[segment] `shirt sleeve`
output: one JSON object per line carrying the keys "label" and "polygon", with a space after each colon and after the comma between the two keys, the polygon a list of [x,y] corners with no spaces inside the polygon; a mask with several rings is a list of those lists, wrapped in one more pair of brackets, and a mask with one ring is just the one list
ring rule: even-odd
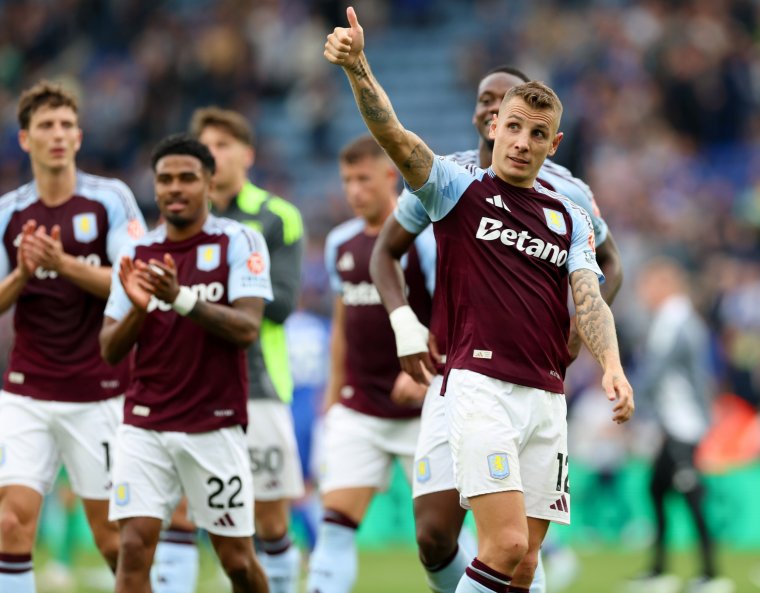
{"label": "shirt sleeve", "polygon": [[301,269],[304,246],[303,232],[296,238],[290,238],[289,242],[285,240],[285,222],[276,216],[276,228],[271,232],[267,233],[267,246],[269,250],[271,262],[271,280],[274,299],[266,307],[264,313],[265,317],[277,323],[283,323],[295,309],[297,305],[301,274]]}
{"label": "shirt sleeve", "polygon": [[395,218],[404,229],[411,234],[418,235],[424,231],[432,222],[425,209],[415,195],[411,193],[408,189],[404,189],[399,198],[394,213]]}
{"label": "shirt sleeve", "polygon": [[419,200],[433,222],[443,219],[455,207],[465,190],[475,181],[483,177],[486,171],[472,167],[463,167],[443,157],[435,156],[429,177],[423,186],[412,192]]}
{"label": "shirt sleeve", "polygon": [[432,228],[429,225],[426,230],[417,236],[414,243],[425,279],[426,287],[432,297],[435,287],[437,249]]}
{"label": "shirt sleeve", "polygon": [[597,274],[600,283],[604,283],[605,277],[596,261],[595,248],[595,238],[592,224],[590,218],[586,212],[576,205],[569,201],[563,202],[572,219],[573,223],[571,242],[567,263],[568,272],[571,273],[579,269],[588,269]]}
{"label": "shirt sleeve", "polygon": [[110,292],[104,312],[104,316],[119,321],[128,313],[132,306],[132,303],[126,293],[119,277],[119,262],[122,256],[134,257],[135,250],[133,244],[129,244],[124,246],[120,254],[113,260]]}
{"label": "shirt sleeve", "polygon": [[325,266],[328,276],[331,288],[336,294],[342,294],[342,281],[338,273],[336,263],[337,257],[338,243],[334,232],[331,232],[326,239],[325,248]]}
{"label": "shirt sleeve", "polygon": [[114,179],[115,183],[112,190],[116,198],[107,202],[107,209],[109,224],[106,249],[108,257],[112,265],[118,263],[120,250],[127,244],[142,237],[146,230],[145,221],[132,192],[127,185],[120,181]]}
{"label": "shirt sleeve", "polygon": [[231,235],[228,251],[229,276],[228,281],[229,302],[231,303],[240,298],[259,297],[271,302],[273,296],[270,273],[271,266],[269,253],[263,236],[257,231],[239,225],[237,232]]}

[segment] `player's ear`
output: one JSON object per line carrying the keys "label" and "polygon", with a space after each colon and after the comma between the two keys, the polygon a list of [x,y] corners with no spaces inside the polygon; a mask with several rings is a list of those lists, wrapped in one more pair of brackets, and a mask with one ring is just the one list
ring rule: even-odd
{"label": "player's ear", "polygon": [[496,132],[498,124],[498,115],[496,115],[492,120],[489,129],[488,135],[489,139],[494,140],[495,140],[496,136]]}
{"label": "player's ear", "polygon": [[29,152],[29,139],[28,137],[29,133],[27,129],[21,129],[18,133],[18,141],[20,146],[24,152]]}
{"label": "player's ear", "polygon": [[552,145],[549,151],[548,156],[553,156],[556,152],[561,141],[564,135],[563,132],[557,132],[552,142]]}
{"label": "player's ear", "polygon": [[246,150],[245,163],[246,169],[250,169],[254,165],[256,153],[255,149],[250,145]]}

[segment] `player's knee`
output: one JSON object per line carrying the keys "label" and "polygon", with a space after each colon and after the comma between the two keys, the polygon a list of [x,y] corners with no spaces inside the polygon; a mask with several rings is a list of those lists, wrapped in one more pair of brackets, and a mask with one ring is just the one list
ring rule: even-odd
{"label": "player's knee", "polygon": [[287,518],[284,518],[274,513],[269,513],[262,516],[257,516],[255,521],[256,529],[256,536],[261,539],[266,540],[273,540],[282,538],[288,533],[288,525]]}
{"label": "player's knee", "polygon": [[23,524],[17,513],[11,510],[5,509],[0,511],[0,549],[7,549],[10,547],[16,547],[22,543],[27,530]]}
{"label": "player's knee", "polygon": [[417,522],[416,533],[416,538],[420,556],[422,563],[426,566],[432,566],[441,564],[451,557],[457,545],[457,533],[452,533],[452,529],[434,520],[422,520]]}
{"label": "player's knee", "polygon": [[119,545],[118,554],[119,569],[129,571],[149,571],[151,563],[148,544],[140,534],[130,530],[123,530],[121,534]]}
{"label": "player's knee", "polygon": [[506,565],[515,566],[521,562],[527,553],[529,548],[527,535],[517,530],[504,530],[495,537],[489,539],[490,541],[484,542],[483,547],[488,550],[487,555],[490,557],[496,557],[501,559]]}
{"label": "player's knee", "polygon": [[237,585],[248,582],[252,570],[256,561],[252,554],[246,553],[240,549],[233,552],[229,552],[220,556],[220,561],[225,572],[232,582]]}

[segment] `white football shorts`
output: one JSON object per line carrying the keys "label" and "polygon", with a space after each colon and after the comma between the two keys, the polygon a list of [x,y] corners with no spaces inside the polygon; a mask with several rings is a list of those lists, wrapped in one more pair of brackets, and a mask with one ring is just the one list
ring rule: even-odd
{"label": "white football shorts", "polygon": [[513,384],[470,371],[455,369],[449,373],[445,401],[456,484],[463,508],[469,508],[468,498],[489,493],[508,491],[523,491],[527,516],[565,524],[570,523],[570,498],[568,476],[566,401],[564,395]]}
{"label": "white football shorts", "polygon": [[370,487],[385,490],[389,487],[393,460],[398,458],[408,480],[411,476],[415,446],[419,431],[420,421],[419,417],[407,419],[388,419],[366,415],[337,403],[328,410],[324,422],[323,450],[321,454],[320,471],[320,491],[324,493],[345,488]]}
{"label": "white football shorts", "polygon": [[31,488],[43,495],[51,490],[62,463],[66,468],[73,491],[83,499],[106,500],[110,497],[111,487],[110,471],[117,428],[122,419],[123,409],[123,396],[116,397],[101,401],[80,403],[39,400],[1,390],[0,395],[0,486],[20,485]]}
{"label": "white football shorts", "polygon": [[114,488],[109,507],[109,519],[114,521],[134,517],[152,517],[162,520],[165,527],[169,524],[173,511],[184,494],[188,500],[189,518],[198,526],[215,535],[231,537],[248,537],[254,534],[254,490],[245,437],[242,427],[237,426],[201,433],[164,432],[148,430],[129,425],[121,425],[118,431],[113,471]]}
{"label": "white football shorts", "polygon": [[255,496],[259,501],[272,501],[284,499],[297,499],[304,495],[304,486],[301,465],[295,436],[293,418],[289,406],[280,401],[260,399],[261,400],[249,400],[247,405],[249,422],[247,430],[247,442],[253,476]]}
{"label": "white football shorts", "polygon": [[456,489],[456,485],[454,480],[453,463],[449,444],[446,417],[446,405],[445,398],[440,395],[443,379],[442,375],[436,375],[431,382],[424,399],[421,417],[421,425],[415,453],[415,460],[413,486],[413,498],[437,492]]}

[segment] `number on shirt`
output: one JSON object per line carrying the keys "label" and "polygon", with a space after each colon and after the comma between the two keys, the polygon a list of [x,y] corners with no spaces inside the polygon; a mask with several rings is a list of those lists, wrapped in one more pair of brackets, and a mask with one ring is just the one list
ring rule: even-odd
{"label": "number on shirt", "polygon": [[[212,492],[209,494],[207,502],[209,507],[215,509],[221,509],[225,508],[225,504],[217,499],[224,494],[225,486],[224,481],[216,477],[211,477],[207,480],[207,484],[213,488]],[[233,489],[228,498],[226,508],[237,508],[245,506],[243,502],[237,499],[242,489],[242,481],[240,477],[236,475],[228,480],[227,485],[228,489]]]}
{"label": "number on shirt", "polygon": [[[567,494],[569,491],[569,473],[568,471],[569,455],[563,455],[563,453],[558,453],[557,457],[558,459],[558,472],[556,488],[557,491],[563,491]],[[564,483],[563,480],[563,475],[564,477]]]}

